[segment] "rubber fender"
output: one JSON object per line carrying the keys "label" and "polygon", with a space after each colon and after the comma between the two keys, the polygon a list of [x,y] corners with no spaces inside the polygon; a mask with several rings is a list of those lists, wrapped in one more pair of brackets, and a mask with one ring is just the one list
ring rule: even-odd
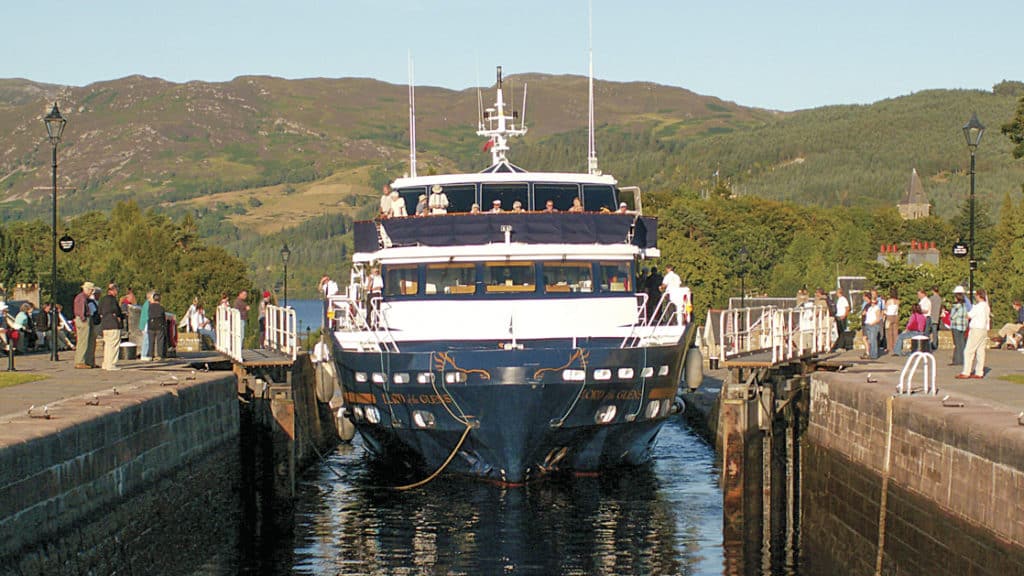
{"label": "rubber fender", "polygon": [[354,437],[356,429],[354,424],[348,416],[347,411],[345,407],[342,407],[337,410],[336,415],[338,434],[341,440],[346,443],[351,442]]}
{"label": "rubber fender", "polygon": [[685,362],[685,371],[684,380],[688,389],[692,391],[700,387],[703,380],[703,358],[700,349],[692,346],[686,353]]}

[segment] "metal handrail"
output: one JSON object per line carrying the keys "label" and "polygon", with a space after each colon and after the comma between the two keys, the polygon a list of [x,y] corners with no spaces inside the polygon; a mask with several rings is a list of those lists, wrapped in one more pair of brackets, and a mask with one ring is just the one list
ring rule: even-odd
{"label": "metal handrail", "polygon": [[913,379],[919,365],[924,361],[924,367],[922,375],[923,387],[925,393],[937,394],[937,389],[935,384],[937,367],[935,357],[931,352],[915,351],[911,355],[907,360],[901,372],[897,390],[897,394],[911,394]]}
{"label": "metal handrail", "polygon": [[241,318],[240,311],[232,307],[223,304],[218,306],[216,313],[216,350],[238,362],[242,362],[242,347],[244,336],[244,330]]}
{"label": "metal handrail", "polygon": [[377,311],[371,311],[370,314],[376,314],[376,328],[372,327],[367,319],[368,315],[360,299],[341,295],[327,297],[328,320],[332,321],[331,330],[366,333],[372,336],[379,350],[387,350],[391,352],[399,352],[399,347],[392,334],[384,316],[379,310],[381,302],[380,297],[375,297],[372,302],[376,304]]}
{"label": "metal handrail", "polygon": [[771,351],[772,364],[811,354],[823,353],[829,350],[832,344],[831,334],[834,320],[825,307],[801,305],[795,308],[780,309],[773,306],[766,306],[718,311],[720,315],[717,346],[720,359],[726,359],[743,354],[751,354]]}
{"label": "metal handrail", "polygon": [[298,350],[296,313],[294,309],[272,305],[268,305],[266,311],[266,320],[264,346],[270,349],[279,351],[290,356],[293,361],[296,359]]}

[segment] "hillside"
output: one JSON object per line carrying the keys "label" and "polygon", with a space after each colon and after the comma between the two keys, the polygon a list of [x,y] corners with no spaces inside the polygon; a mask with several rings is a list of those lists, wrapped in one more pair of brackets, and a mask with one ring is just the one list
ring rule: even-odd
{"label": "hillside", "polygon": [[[60,87],[18,79],[0,80],[0,222],[49,217],[50,201],[50,151],[41,119],[56,98],[68,122],[60,152],[61,217],[111,208],[119,201],[130,200],[176,217],[191,215],[199,233],[248,260],[253,279],[262,285],[279,276],[279,249],[286,241],[293,250],[293,269],[303,285],[324,271],[341,269],[350,243],[345,236],[352,219],[371,215],[378,186],[408,170],[408,87],[363,78],[287,80],[253,75],[222,83],[171,83],[160,79],[134,76],[80,87]],[[975,109],[989,130],[978,152],[978,195],[994,212],[1006,191],[1018,190],[1024,179],[1024,162],[1012,161],[1009,142],[998,129],[1012,117],[1020,91],[1018,82],[1003,82],[991,92],[934,90],[891,99],[865,106],[838,106],[788,113],[751,109],[679,88],[646,83],[597,82],[597,147],[602,169],[623,182],[670,195],[713,188],[715,172],[736,193],[817,206],[889,207],[900,198],[914,167],[940,215],[949,217],[966,198],[968,153],[959,129]],[[524,85],[530,86],[525,117],[531,132],[513,146],[512,160],[533,170],[581,170],[585,167],[587,81],[585,77],[526,74],[506,78],[506,99],[519,109]],[[478,91],[416,87],[419,173],[481,169],[489,159],[474,132]],[[483,88],[485,106],[493,97],[492,88]]]}

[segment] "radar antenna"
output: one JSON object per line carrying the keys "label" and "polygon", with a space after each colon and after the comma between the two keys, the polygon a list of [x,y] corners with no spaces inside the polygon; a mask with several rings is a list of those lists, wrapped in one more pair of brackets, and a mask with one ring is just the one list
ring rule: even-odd
{"label": "radar antenna", "polygon": [[[483,112],[481,125],[476,134],[489,139],[483,148],[490,151],[492,155],[492,165],[500,162],[507,161],[506,154],[509,149],[508,140],[511,137],[524,135],[528,130],[522,122],[518,128],[515,125],[516,115],[506,114],[503,96],[503,89],[502,68],[498,65],[497,70],[496,101],[493,108],[487,108]],[[524,109],[525,107],[525,89],[524,91]]]}

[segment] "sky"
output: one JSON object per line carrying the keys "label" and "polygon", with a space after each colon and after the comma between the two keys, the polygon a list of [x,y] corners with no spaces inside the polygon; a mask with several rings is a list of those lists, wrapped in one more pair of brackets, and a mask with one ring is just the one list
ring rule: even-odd
{"label": "sky", "polygon": [[959,0],[757,1],[735,0],[529,0],[494,2],[455,0],[91,0],[52,0],[45,4],[8,0],[3,10],[7,25],[0,39],[0,77],[76,86],[138,74],[174,81],[227,81],[241,75],[271,75],[285,78],[366,77],[406,85],[410,53],[414,62],[415,85],[462,89],[493,85],[495,66],[502,65],[506,75],[525,73],[587,74],[588,6],[592,6],[592,41],[595,77],[600,80],[656,82],[754,107],[788,111],[838,104],[865,104],[929,89],[989,89],[1002,80],[1024,81],[1020,28],[1024,15],[1022,0]]}

